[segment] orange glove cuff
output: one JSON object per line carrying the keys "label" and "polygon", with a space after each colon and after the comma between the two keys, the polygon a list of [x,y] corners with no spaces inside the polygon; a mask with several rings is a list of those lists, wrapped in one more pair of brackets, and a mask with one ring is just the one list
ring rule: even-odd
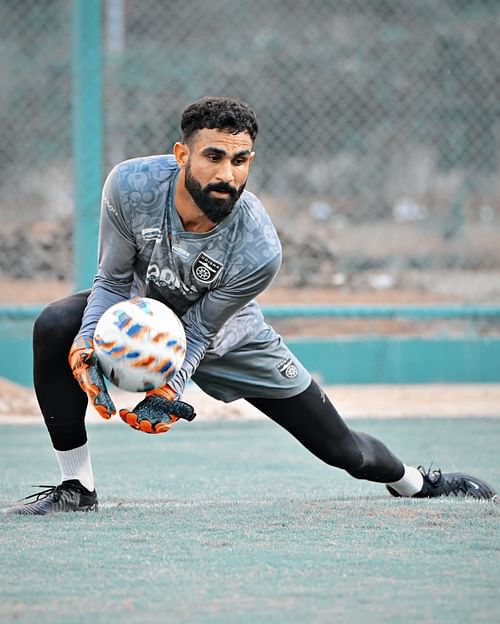
{"label": "orange glove cuff", "polygon": [[160,396],[170,401],[174,401],[176,393],[168,384],[159,388],[146,392],[146,396]]}
{"label": "orange glove cuff", "polygon": [[87,338],[79,336],[77,336],[73,342],[69,354],[68,359],[71,369],[74,370],[78,366],[82,364],[89,355],[93,352],[94,348],[93,341],[91,338]]}
{"label": "orange glove cuff", "polygon": [[92,338],[86,338],[77,336],[74,341],[69,353],[68,360],[74,377],[82,389],[87,395],[96,410],[103,418],[108,419],[117,411],[112,400],[107,391],[105,380],[94,355],[93,342]]}

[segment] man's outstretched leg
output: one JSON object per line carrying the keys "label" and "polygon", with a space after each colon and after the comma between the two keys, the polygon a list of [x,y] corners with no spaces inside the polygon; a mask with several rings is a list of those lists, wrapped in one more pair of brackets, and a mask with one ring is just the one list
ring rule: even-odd
{"label": "man's outstretched leg", "polygon": [[84,511],[97,510],[98,506],[84,420],[87,404],[87,398],[73,377],[68,361],[68,355],[72,342],[80,327],[83,311],[86,305],[89,292],[82,292],[51,304],[43,311],[35,323],[33,337],[35,391],[54,449],[61,472],[61,483],[57,486],[39,486],[45,489],[26,498],[24,502],[7,509],[7,513],[26,515],[41,515],[63,511]]}
{"label": "man's outstretched leg", "polygon": [[404,465],[382,442],[367,434],[351,430],[339,415],[325,394],[313,380],[309,387],[303,392],[293,397],[284,399],[246,399],[253,405],[287,430],[315,455],[330,465],[344,469],[355,478],[368,480],[386,484],[390,493],[395,496],[432,497],[445,495],[468,496],[479,499],[489,499],[495,497],[495,492],[489,485],[474,477],[460,473],[443,474],[439,470],[426,472],[422,469]]}

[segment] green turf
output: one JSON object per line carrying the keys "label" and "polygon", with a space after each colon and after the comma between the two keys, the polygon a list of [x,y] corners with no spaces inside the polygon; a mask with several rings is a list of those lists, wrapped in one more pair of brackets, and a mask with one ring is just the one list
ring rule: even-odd
{"label": "green turf", "polygon": [[[48,517],[1,517],[0,622],[52,623],[245,622],[428,623],[499,622],[500,550],[499,526],[500,505],[445,499],[429,501],[391,499],[379,485],[358,481],[319,462],[272,422],[209,424],[180,422],[167,436],[147,436],[119,424],[94,425],[88,428],[101,507],[99,514],[64,514]],[[380,437],[408,463],[438,462],[445,470],[469,470],[482,476],[500,489],[500,419],[418,419],[351,422],[353,427]],[[50,483],[57,479],[55,461],[43,426],[4,427],[0,428],[1,507],[30,492],[30,483]]]}

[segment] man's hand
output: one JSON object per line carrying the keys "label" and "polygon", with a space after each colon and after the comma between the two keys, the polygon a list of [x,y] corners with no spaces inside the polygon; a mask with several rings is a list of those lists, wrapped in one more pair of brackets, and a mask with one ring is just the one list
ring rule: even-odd
{"label": "man's hand", "polygon": [[95,353],[92,339],[77,336],[74,341],[69,354],[69,362],[73,375],[83,391],[85,392],[96,410],[102,418],[109,419],[116,411],[115,406],[107,391],[106,384]]}
{"label": "man's hand", "polygon": [[119,412],[123,421],[133,428],[144,432],[153,434],[167,432],[175,422],[181,418],[191,421],[196,415],[192,406],[184,402],[174,400],[175,394],[173,390],[167,385],[160,388],[147,392],[145,398],[131,411],[123,409]]}

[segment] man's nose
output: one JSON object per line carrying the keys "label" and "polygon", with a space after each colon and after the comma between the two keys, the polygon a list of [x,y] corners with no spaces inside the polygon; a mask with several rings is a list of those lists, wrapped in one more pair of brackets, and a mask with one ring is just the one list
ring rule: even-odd
{"label": "man's nose", "polygon": [[225,160],[220,163],[220,165],[217,170],[216,176],[219,181],[226,183],[231,183],[234,179],[232,166],[229,160]]}

